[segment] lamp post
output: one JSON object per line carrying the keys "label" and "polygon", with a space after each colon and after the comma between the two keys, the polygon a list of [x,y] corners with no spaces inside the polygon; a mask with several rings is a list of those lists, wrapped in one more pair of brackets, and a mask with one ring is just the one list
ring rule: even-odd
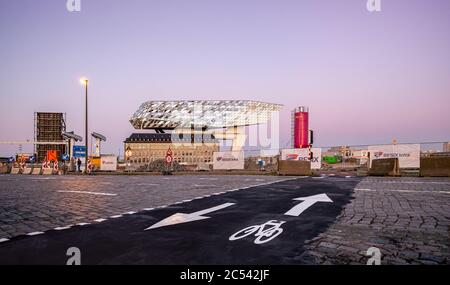
{"label": "lamp post", "polygon": [[80,81],[85,87],[85,169],[84,173],[86,174],[87,173],[88,165],[88,79],[86,78],[81,78]]}

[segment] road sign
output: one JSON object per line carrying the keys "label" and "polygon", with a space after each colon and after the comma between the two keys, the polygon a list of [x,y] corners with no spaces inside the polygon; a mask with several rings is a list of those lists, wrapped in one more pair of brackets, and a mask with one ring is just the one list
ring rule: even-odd
{"label": "road sign", "polygon": [[58,161],[57,150],[47,150],[46,159],[48,161]]}
{"label": "road sign", "polygon": [[73,146],[73,156],[76,158],[80,158],[85,157],[86,147],[84,146]]}
{"label": "road sign", "polygon": [[203,215],[216,211],[220,210],[227,207],[234,205],[236,203],[225,203],[220,205],[210,208],[192,213],[188,214],[182,213],[178,213],[174,214],[147,228],[145,230],[177,224],[181,223],[185,223],[193,221],[207,219],[211,217],[203,216]]}
{"label": "road sign", "polygon": [[66,161],[70,160],[69,154],[63,154],[62,156],[62,160]]}
{"label": "road sign", "polygon": [[172,152],[171,148],[169,147],[166,153],[166,158],[165,158],[167,163],[170,163],[168,164],[172,163],[173,159]]}

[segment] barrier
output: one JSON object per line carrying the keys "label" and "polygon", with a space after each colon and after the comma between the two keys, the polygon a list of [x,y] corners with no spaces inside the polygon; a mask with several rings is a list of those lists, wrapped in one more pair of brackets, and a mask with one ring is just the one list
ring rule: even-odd
{"label": "barrier", "polygon": [[420,175],[422,176],[437,177],[450,177],[450,157],[422,157],[421,160]]}
{"label": "barrier", "polygon": [[280,160],[278,163],[279,168],[278,169],[278,174],[281,175],[298,175],[300,176],[311,175],[311,163],[310,161],[292,160]]}
{"label": "barrier", "polygon": [[27,174],[27,175],[31,174],[32,170],[32,168],[30,167],[24,167],[22,170],[22,174]]}
{"label": "barrier", "polygon": [[0,168],[0,174],[5,174],[9,173],[8,168],[8,166],[6,165],[1,165]]}
{"label": "barrier", "polygon": [[32,173],[30,174],[35,175],[40,175],[41,173],[41,168],[37,167],[34,167]]}
{"label": "barrier", "polygon": [[370,169],[368,173],[369,175],[374,176],[400,176],[399,163],[398,158],[385,158],[383,159],[378,159],[372,160],[371,168]]}
{"label": "barrier", "polygon": [[14,174],[15,175],[20,173],[20,168],[16,167],[12,167],[10,174]]}
{"label": "barrier", "polygon": [[53,174],[53,169],[51,168],[43,168],[42,171],[42,175],[49,175]]}

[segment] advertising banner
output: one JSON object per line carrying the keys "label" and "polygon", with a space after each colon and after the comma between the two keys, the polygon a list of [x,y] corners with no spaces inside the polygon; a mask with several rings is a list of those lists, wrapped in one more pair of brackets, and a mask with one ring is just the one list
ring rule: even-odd
{"label": "advertising banner", "polygon": [[100,166],[100,170],[103,171],[116,171],[117,169],[117,157],[114,155],[102,155],[100,159],[101,159]]}
{"label": "advertising banner", "polygon": [[[281,154],[281,159],[284,160],[304,160],[308,161],[310,160],[309,153],[309,149],[305,148],[299,148],[297,149],[282,149]],[[322,160],[321,155],[321,148],[310,148],[313,153],[313,157],[311,161],[311,169],[320,169]]]}
{"label": "advertising banner", "polygon": [[214,152],[213,157],[213,169],[220,169],[224,170],[235,169],[244,169],[244,152],[242,151],[237,151],[233,152]]}
{"label": "advertising banner", "polygon": [[399,144],[397,145],[383,145],[369,146],[368,150],[370,154],[370,165],[374,159],[393,158],[399,158],[399,168],[420,168],[420,144]]}

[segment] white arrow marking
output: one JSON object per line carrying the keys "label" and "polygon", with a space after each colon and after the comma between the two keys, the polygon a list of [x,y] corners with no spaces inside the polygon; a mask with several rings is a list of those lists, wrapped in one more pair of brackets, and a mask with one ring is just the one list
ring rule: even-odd
{"label": "white arrow marking", "polygon": [[298,216],[307,209],[313,205],[317,202],[334,202],[325,194],[318,194],[316,195],[311,195],[313,196],[294,198],[293,200],[303,201],[303,202],[295,206],[285,213],[284,215],[294,216]]}
{"label": "white arrow marking", "polygon": [[216,211],[220,210],[227,207],[234,205],[236,203],[225,203],[220,205],[210,208],[192,213],[188,214],[182,213],[177,213],[170,216],[145,229],[146,230],[152,229],[160,227],[189,222],[193,221],[207,219],[211,217],[203,216],[203,215]]}

